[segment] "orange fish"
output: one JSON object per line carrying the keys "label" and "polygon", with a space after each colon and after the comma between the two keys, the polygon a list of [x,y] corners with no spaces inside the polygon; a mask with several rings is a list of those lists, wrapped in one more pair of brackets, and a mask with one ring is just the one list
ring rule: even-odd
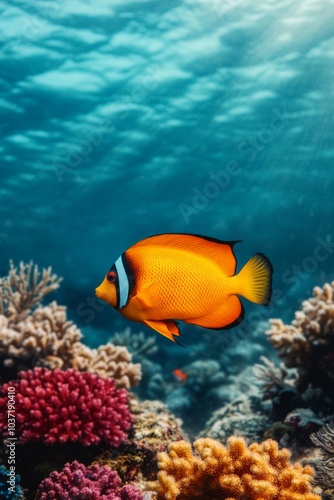
{"label": "orange fish", "polygon": [[173,372],[173,373],[177,378],[183,382],[186,382],[188,377],[188,374],[184,372],[180,369],[175,369]]}
{"label": "orange fish", "polygon": [[175,320],[181,320],[187,323],[210,329],[220,329],[231,328],[237,325],[243,320],[244,310],[238,295],[258,304],[268,305],[271,297],[272,266],[269,260],[261,253],[256,253],[236,275],[236,259],[233,252],[233,247],[236,242],[226,242],[204,236],[188,234],[162,234],[149,237],[133,245],[120,256],[113,265],[96,291],[96,296],[104,300],[129,320],[136,321],[148,326],[174,342],[174,336],[179,336],[180,332]]}

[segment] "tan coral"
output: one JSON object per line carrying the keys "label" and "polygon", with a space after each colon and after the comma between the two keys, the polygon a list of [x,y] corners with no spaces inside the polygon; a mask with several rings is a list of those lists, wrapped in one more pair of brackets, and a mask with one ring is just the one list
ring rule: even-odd
{"label": "tan coral", "polygon": [[[90,363],[84,368],[89,372],[98,374],[102,377],[111,377],[115,379],[116,386],[119,388],[128,388],[138,385],[141,378],[141,364],[131,364],[132,356],[124,346],[116,346],[110,343],[100,346],[96,349],[91,350],[92,357]],[[77,369],[83,369],[79,365]]]}
{"label": "tan coral", "polygon": [[40,302],[44,296],[58,287],[61,280],[57,275],[53,274],[51,268],[40,270],[33,263],[25,264],[21,262],[18,269],[11,262],[8,276],[0,279],[0,357],[4,365],[9,368],[23,369],[38,366],[44,366],[52,369],[57,368],[65,369],[72,368],[114,378],[117,387],[129,388],[138,384],[141,377],[141,365],[131,363],[133,357],[124,346],[115,346],[109,343],[96,349],[91,349],[81,342],[83,335],[79,328],[67,318],[66,307],[53,302],[46,306],[41,306]]}
{"label": "tan coral", "polygon": [[73,350],[75,345],[78,344],[82,337],[82,333],[72,322],[67,320],[66,312],[66,308],[57,304],[56,302],[52,302],[49,306],[44,307],[40,306],[31,312],[31,315],[17,322],[4,316],[0,316],[0,356],[4,358],[4,362],[5,366],[27,365],[28,367],[40,365],[50,368],[61,368],[65,369],[72,366]]}
{"label": "tan coral", "polygon": [[38,266],[31,262],[27,264],[20,262],[19,267],[15,267],[10,260],[10,268],[7,276],[0,279],[0,314],[8,317],[10,322],[13,321],[17,322],[27,316],[34,305],[38,304],[43,297],[49,293],[57,289],[62,279],[52,272],[51,267],[44,269],[40,272]]}
{"label": "tan coral", "polygon": [[320,496],[312,491],[311,481],[314,470],[309,466],[304,467],[299,464],[293,464],[289,463],[290,453],[287,449],[279,450],[277,442],[270,439],[260,444],[254,442],[248,448],[243,438],[230,437],[227,442],[227,447],[210,438],[197,439],[194,444],[197,454],[193,453],[191,446],[187,441],[181,441],[171,444],[169,448],[169,453],[160,453],[158,457],[159,472],[157,481],[149,483],[149,488],[157,493],[157,500],[192,500],[197,499],[260,500],[320,500]]}
{"label": "tan coral", "polygon": [[315,287],[313,291],[313,297],[303,302],[301,311],[297,311],[291,325],[286,325],[279,319],[270,319],[271,326],[267,334],[271,343],[279,352],[280,357],[284,357],[284,360],[287,367],[307,367],[312,361],[312,354],[313,348],[329,345],[332,341],[332,335],[334,332],[334,281],[330,284],[325,284],[323,288]]}

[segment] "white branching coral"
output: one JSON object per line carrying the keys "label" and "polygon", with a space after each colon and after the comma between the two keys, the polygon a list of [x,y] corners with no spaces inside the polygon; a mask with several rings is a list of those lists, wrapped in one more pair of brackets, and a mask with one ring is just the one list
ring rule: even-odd
{"label": "white branching coral", "polygon": [[296,312],[291,325],[287,325],[278,319],[270,320],[271,327],[267,333],[269,340],[283,360],[286,367],[298,369],[298,377],[294,386],[299,390],[304,391],[311,386],[325,391],[328,398],[334,398],[333,380],[334,376],[334,280],[331,284],[327,283],[321,288],[316,286],[313,291],[313,296],[302,303],[302,310]]}
{"label": "white branching coral", "polygon": [[115,346],[110,343],[97,349],[91,349],[81,342],[83,335],[79,328],[67,318],[66,307],[53,302],[46,306],[42,306],[40,302],[47,294],[57,289],[61,280],[50,268],[44,269],[40,272],[37,265],[20,263],[19,268],[15,267],[11,261],[8,276],[0,279],[0,361],[5,367],[19,370],[39,366],[64,369],[72,368],[114,378],[116,386],[129,388],[138,384],[141,377],[141,365],[132,363],[132,356],[125,347]]}
{"label": "white branching coral", "polygon": [[40,272],[37,265],[32,262],[26,264],[20,261],[19,268],[15,267],[12,261],[10,261],[9,275],[0,279],[0,315],[4,315],[11,321],[18,321],[28,315],[32,307],[40,302],[43,297],[49,293],[57,289],[62,279],[52,272],[51,267],[44,269]]}
{"label": "white branching coral", "polygon": [[306,300],[302,303],[302,310],[295,313],[295,318],[290,325],[285,325],[281,319],[270,319],[271,327],[267,333],[270,341],[274,348],[279,351],[279,356],[284,358],[285,363],[287,367],[304,367],[312,361],[314,350],[322,346],[327,346],[333,343],[334,325],[334,281],[330,284],[326,283],[323,288],[315,287],[313,291],[313,297]]}

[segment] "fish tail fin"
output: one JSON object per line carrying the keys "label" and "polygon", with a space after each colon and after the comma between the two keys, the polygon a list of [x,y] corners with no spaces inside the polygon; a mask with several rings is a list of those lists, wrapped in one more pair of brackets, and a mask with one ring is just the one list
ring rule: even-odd
{"label": "fish tail fin", "polygon": [[267,257],[261,253],[257,253],[248,261],[236,277],[238,282],[238,292],[236,292],[252,302],[257,304],[268,305],[270,301],[272,293],[272,282],[273,266]]}

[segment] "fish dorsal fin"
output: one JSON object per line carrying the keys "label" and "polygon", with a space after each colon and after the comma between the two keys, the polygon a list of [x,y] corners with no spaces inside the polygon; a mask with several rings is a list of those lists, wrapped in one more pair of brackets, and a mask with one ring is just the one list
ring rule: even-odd
{"label": "fish dorsal fin", "polygon": [[226,274],[228,277],[234,275],[236,267],[236,259],[233,252],[233,248],[234,244],[242,240],[232,241],[224,241],[196,234],[176,233],[168,233],[164,234],[154,235],[140,241],[131,247],[131,249],[136,248],[155,247],[180,249],[195,253],[216,262],[219,266]]}

